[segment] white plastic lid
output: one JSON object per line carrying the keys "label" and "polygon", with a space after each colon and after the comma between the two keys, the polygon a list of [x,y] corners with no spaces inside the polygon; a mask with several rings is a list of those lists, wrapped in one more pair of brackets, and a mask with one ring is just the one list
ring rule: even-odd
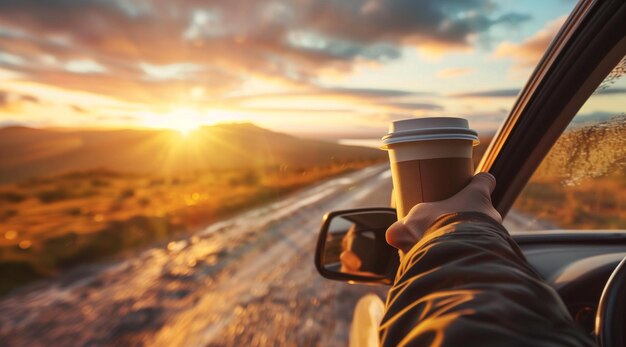
{"label": "white plastic lid", "polygon": [[463,118],[449,117],[426,117],[424,118],[414,118],[396,121],[391,123],[389,127],[389,133],[382,138],[382,144],[381,149],[388,150],[390,145],[409,142],[439,140],[470,140],[474,146],[479,145],[479,139],[476,131],[469,128],[469,124],[467,120]]}

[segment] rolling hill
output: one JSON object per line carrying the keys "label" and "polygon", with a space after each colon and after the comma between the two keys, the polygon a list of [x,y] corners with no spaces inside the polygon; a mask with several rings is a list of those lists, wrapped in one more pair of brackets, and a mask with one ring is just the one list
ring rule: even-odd
{"label": "rolling hill", "polygon": [[163,174],[205,170],[247,168],[306,167],[335,164],[349,161],[384,160],[387,153],[375,149],[341,145],[329,142],[294,137],[289,135],[270,131],[248,123],[237,123],[202,127],[187,136],[168,130],[127,129],[123,130],[92,130],[38,129],[23,127],[9,127],[0,129],[0,183],[14,182],[42,175],[51,175],[69,171],[76,171],[103,168],[116,171],[157,174]]}

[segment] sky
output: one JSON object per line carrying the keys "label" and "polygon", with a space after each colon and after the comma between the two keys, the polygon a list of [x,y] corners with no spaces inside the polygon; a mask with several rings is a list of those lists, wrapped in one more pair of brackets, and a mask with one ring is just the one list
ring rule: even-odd
{"label": "sky", "polygon": [[576,3],[571,0],[514,1],[510,0],[287,0],[205,0],[0,0],[0,126],[19,125],[38,127],[107,128],[169,128],[183,131],[220,122],[250,122],[273,130],[305,136],[325,138],[369,138],[383,136],[390,121],[404,118],[430,116],[457,116],[469,118],[471,126],[481,132],[494,132],[504,119],[540,57]]}

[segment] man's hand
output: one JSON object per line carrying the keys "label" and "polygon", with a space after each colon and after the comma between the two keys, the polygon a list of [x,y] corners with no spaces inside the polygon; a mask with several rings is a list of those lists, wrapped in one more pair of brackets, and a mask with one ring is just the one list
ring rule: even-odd
{"label": "man's hand", "polygon": [[421,203],[413,207],[406,217],[392,225],[386,232],[386,240],[392,246],[406,253],[423,237],[424,233],[432,224],[436,219],[445,214],[463,212],[478,212],[483,213],[500,222],[502,218],[492,205],[491,196],[496,184],[495,178],[490,173],[478,173],[465,188],[455,195],[445,200],[435,202]]}

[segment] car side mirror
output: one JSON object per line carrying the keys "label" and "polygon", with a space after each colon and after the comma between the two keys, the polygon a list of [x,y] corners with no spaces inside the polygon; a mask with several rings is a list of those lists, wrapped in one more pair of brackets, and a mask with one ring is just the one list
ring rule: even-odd
{"label": "car side mirror", "polygon": [[369,283],[392,284],[399,265],[399,255],[396,249],[387,244],[385,234],[387,228],[397,221],[396,210],[391,208],[363,208],[348,210],[336,211],[328,213],[324,217],[318,240],[315,258],[315,265],[320,274],[326,278],[354,283]]}

